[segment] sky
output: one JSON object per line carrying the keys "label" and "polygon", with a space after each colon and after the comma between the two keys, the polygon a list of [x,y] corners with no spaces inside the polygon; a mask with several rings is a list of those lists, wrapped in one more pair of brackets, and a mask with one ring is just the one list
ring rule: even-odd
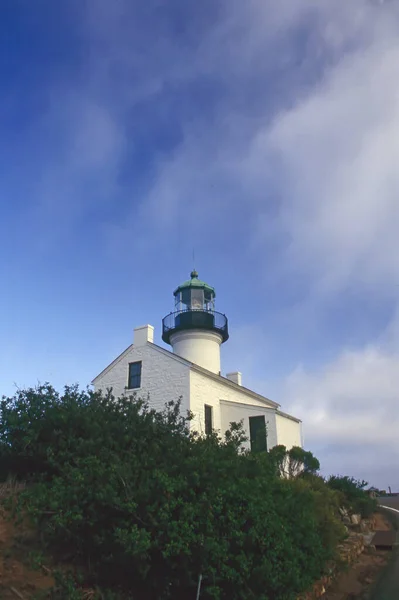
{"label": "sky", "polygon": [[222,371],[242,370],[243,384],[280,403],[283,410],[302,418],[305,446],[320,459],[323,474],[349,474],[383,488],[399,489],[399,4],[393,0],[246,0],[146,0],[3,0],[0,24],[0,260],[0,394],[12,395],[17,389],[49,381],[58,389],[75,381],[84,387],[132,341],[134,327],[147,323],[155,325],[155,341],[161,344],[161,319],[173,309],[173,289],[188,277],[194,262],[200,277],[216,288],[218,309],[229,317],[230,339],[222,349]]}

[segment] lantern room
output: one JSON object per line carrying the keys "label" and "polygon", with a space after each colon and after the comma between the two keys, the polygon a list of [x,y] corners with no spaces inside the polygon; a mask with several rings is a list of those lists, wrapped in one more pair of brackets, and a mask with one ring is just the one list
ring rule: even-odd
{"label": "lantern room", "polygon": [[193,270],[189,280],[178,286],[174,292],[175,304],[175,311],[166,316],[163,320],[162,340],[172,345],[174,352],[212,370],[220,370],[215,368],[210,369],[209,364],[220,365],[220,358],[216,361],[216,354],[220,355],[219,346],[228,339],[228,321],[225,315],[215,311],[215,289],[199,279],[197,271]]}
{"label": "lantern room", "polygon": [[178,311],[191,310],[189,311],[198,310],[212,312],[215,310],[215,291],[213,287],[198,279],[198,274],[195,270],[191,272],[191,279],[179,286],[174,292],[175,300],[175,310]]}

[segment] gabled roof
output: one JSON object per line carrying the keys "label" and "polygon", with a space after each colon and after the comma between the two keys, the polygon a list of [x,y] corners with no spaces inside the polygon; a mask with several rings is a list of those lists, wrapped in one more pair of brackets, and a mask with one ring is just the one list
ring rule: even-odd
{"label": "gabled roof", "polygon": [[[259,394],[220,375],[216,374],[177,355],[167,349],[150,342],[147,342],[147,346],[149,346],[153,349],[164,354],[171,359],[187,365],[191,369],[198,372],[207,377],[222,384],[248,395],[266,404],[268,407],[277,409],[280,405],[264,396]],[[129,353],[132,348],[134,348],[134,344],[132,344],[127,348],[113,361],[94,378],[91,383],[94,384],[101,376],[105,374],[122,359]],[[300,421],[292,417],[279,412],[282,416],[286,416],[296,421]]]}
{"label": "gabled roof", "polygon": [[[99,378],[107,373],[134,348],[134,344],[131,344],[115,359],[105,368],[92,380],[91,384],[94,384]],[[147,342],[147,345],[151,346],[151,347],[168,355],[175,360],[181,363],[186,364],[189,368],[193,364],[185,359],[153,343]]]}
{"label": "gabled roof", "polygon": [[133,345],[134,344],[131,344],[115,359],[105,368],[91,381],[91,384],[94,384],[100,377],[101,376],[105,374],[114,366],[132,349]]}
{"label": "gabled roof", "polygon": [[238,384],[225,377],[216,374],[204,368],[192,363],[191,369],[199,372],[208,377],[223,384],[242,392],[258,400],[267,404],[272,408],[276,408],[280,406],[279,404],[249,389],[244,386]]}
{"label": "gabled roof", "polygon": [[198,372],[220,383],[249,395],[258,400],[265,403],[271,407],[276,408],[280,406],[279,404],[259,394],[220,375],[214,373],[196,364],[185,359],[162,347],[155,344],[151,344],[152,347],[176,360],[183,362],[188,365],[191,369]]}

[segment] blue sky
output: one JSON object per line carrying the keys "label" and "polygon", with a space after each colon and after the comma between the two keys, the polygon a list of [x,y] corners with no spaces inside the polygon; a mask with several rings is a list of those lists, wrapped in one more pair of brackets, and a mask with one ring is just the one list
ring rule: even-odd
{"label": "blue sky", "polygon": [[49,380],[57,387],[74,382],[85,385],[131,342],[133,327],[149,322],[156,327],[156,342],[160,342],[161,318],[173,308],[172,290],[190,274],[194,247],[199,275],[217,288],[217,307],[230,318],[231,338],[223,349],[223,371],[242,369],[245,384],[270,397],[303,419],[306,445],[320,457],[325,472],[350,472],[376,485],[398,487],[399,365],[398,347],[399,111],[397,101],[399,89],[399,13],[395,2],[358,0],[347,3],[282,0],[212,0],[200,2],[148,0],[145,4],[126,0],[47,1],[9,0],[3,3],[0,27],[0,231],[4,248],[0,256],[1,298],[0,392],[9,395],[18,387]]}

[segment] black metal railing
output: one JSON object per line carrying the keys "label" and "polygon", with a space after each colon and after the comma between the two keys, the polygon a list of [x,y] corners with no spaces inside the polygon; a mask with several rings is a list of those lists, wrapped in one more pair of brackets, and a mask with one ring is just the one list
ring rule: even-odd
{"label": "black metal railing", "polygon": [[215,311],[211,311],[192,309],[184,310],[173,312],[166,316],[162,322],[163,327],[162,334],[162,338],[166,343],[170,343],[170,337],[174,332],[179,331],[193,329],[202,329],[215,331],[221,334],[224,343],[229,337],[228,330],[228,318],[223,314]]}

